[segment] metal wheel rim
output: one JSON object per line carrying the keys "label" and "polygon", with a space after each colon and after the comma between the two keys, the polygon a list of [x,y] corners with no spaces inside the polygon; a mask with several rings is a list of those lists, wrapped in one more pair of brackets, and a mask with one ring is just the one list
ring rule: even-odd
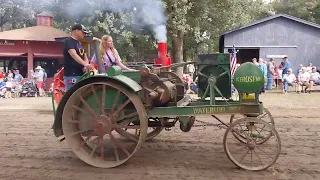
{"label": "metal wheel rim", "polygon": [[[275,126],[272,126],[268,123],[260,119],[254,118],[244,118],[234,122],[229,126],[224,135],[223,141],[224,149],[228,157],[232,163],[241,168],[244,169],[252,171],[258,171],[266,169],[274,164],[277,160],[280,154],[281,150],[281,143],[280,138],[277,132],[274,127]],[[260,123],[268,127],[272,132],[274,137],[275,136],[277,140],[277,150],[276,154],[273,158],[271,162],[264,166],[258,167],[249,167],[245,165],[241,164],[241,162],[238,162],[232,155],[230,151],[230,149],[227,142],[227,137],[229,132],[232,131],[232,128],[237,125],[243,123],[250,123],[248,122],[259,123]],[[263,144],[258,144],[257,142],[257,145],[261,145]]]}
{"label": "metal wheel rim", "polygon": [[[81,86],[70,96],[64,108],[62,118],[62,126],[65,137],[68,144],[76,155],[83,161],[95,167],[104,168],[110,168],[118,166],[124,163],[129,160],[136,151],[141,147],[145,140],[147,133],[147,115],[143,105],[139,97],[134,93],[128,90],[117,84],[110,82],[94,82],[89,84]],[[72,119],[72,114],[73,110],[72,106],[75,102],[79,101],[79,96],[88,89],[91,85],[102,85],[114,88],[121,92],[127,97],[128,97],[133,104],[138,114],[140,122],[140,134],[139,139],[136,144],[133,150],[130,154],[127,154],[127,157],[121,160],[115,156],[116,161],[105,161],[102,159],[103,155],[100,157],[93,156],[92,154],[95,154],[96,148],[92,149],[91,150],[88,146],[84,146],[79,148],[84,141],[80,134],[74,135],[76,131],[74,123],[70,123],[69,120]],[[101,154],[104,154],[101,147]],[[102,146],[105,146],[104,142]],[[115,143],[109,143],[114,145]]]}

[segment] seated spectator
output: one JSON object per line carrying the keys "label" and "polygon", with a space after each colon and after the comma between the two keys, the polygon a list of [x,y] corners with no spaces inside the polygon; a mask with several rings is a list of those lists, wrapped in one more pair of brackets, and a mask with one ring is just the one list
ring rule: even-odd
{"label": "seated spectator", "polygon": [[290,69],[292,68],[288,69],[288,75],[287,73],[284,77],[284,93],[287,93],[288,89],[288,86],[293,86],[293,85],[296,81],[296,76],[295,76],[293,72],[292,74],[292,69]]}
{"label": "seated spectator", "polygon": [[5,77],[5,75],[3,71],[1,71],[0,74],[0,79],[4,79]]}
{"label": "seated spectator", "polygon": [[12,78],[7,78],[7,81],[5,87],[6,85],[6,91],[5,98],[12,98],[12,89],[13,85],[12,80],[13,82]]}
{"label": "seated spectator", "polygon": [[298,69],[297,70],[296,75],[297,77],[299,73],[300,73],[303,66],[304,65],[300,64]]}
{"label": "seated spectator", "polygon": [[0,77],[0,98],[4,98],[5,97],[6,89],[6,82],[4,82],[4,78]]}
{"label": "seated spectator", "polygon": [[304,67],[300,70],[302,70],[300,74],[299,72],[298,79],[298,93],[302,92],[301,91],[301,87],[303,86],[307,86],[306,87],[304,91],[305,92],[307,92],[307,90],[310,86],[310,72],[309,74],[306,70],[306,67]]}
{"label": "seated spectator", "polygon": [[312,63],[309,63],[309,66],[306,67],[306,71],[310,73],[312,72],[312,67],[313,67]]}
{"label": "seated spectator", "polygon": [[315,66],[312,67],[312,72],[310,74],[310,89],[312,89],[314,85],[320,85],[320,75],[318,71],[317,73],[317,70]]}
{"label": "seated spectator", "polygon": [[15,70],[14,73],[15,75],[13,80],[15,83],[20,84],[23,79],[23,77],[20,73],[19,70]]}

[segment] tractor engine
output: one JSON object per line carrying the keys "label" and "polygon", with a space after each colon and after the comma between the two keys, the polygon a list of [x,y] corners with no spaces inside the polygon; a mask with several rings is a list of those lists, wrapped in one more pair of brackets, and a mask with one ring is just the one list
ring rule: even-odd
{"label": "tractor engine", "polygon": [[167,56],[167,42],[158,42],[158,58],[154,59],[155,66],[154,64],[155,69],[150,69],[147,67],[142,67],[140,70],[140,76],[141,78],[139,83],[143,89],[144,97],[143,101],[146,107],[160,107],[167,106],[170,102],[175,104],[184,97],[185,90],[183,81],[178,75],[171,71],[169,66],[171,65],[171,58]]}
{"label": "tractor engine", "polygon": [[140,69],[140,73],[141,79],[139,84],[140,84],[143,89],[144,97],[143,101],[146,107],[157,107],[166,106],[171,102],[175,103],[180,100],[184,97],[184,88],[183,81],[179,76],[172,72],[160,72],[156,73],[151,71],[151,69],[147,68],[142,68]]}

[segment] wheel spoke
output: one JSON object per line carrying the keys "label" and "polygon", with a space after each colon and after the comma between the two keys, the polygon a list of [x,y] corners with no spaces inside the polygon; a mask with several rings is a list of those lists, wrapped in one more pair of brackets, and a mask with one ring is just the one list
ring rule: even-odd
{"label": "wheel spoke", "polygon": [[96,150],[98,146],[98,143],[97,145],[99,138],[100,137],[96,137],[93,141],[93,142],[97,142],[96,143],[90,154],[90,158],[92,158],[94,153]]}
{"label": "wheel spoke", "polygon": [[115,144],[111,139],[110,142],[113,148],[115,157],[116,157],[116,160],[119,161],[120,160],[119,157],[117,148]]}
{"label": "wheel spoke", "polygon": [[262,131],[266,126],[265,124],[261,129],[260,131],[256,131],[260,134]]}
{"label": "wheel spoke", "polygon": [[251,156],[250,167],[252,167],[252,156],[253,158],[252,149],[250,152],[251,155],[250,158]]}
{"label": "wheel spoke", "polygon": [[90,135],[86,137],[86,139],[82,142],[78,148],[78,150],[83,147],[84,144],[88,142],[93,135],[92,136],[92,132]]}
{"label": "wheel spoke", "polygon": [[111,115],[111,114],[114,110],[116,106],[118,100],[120,96],[120,93],[122,93],[118,90],[112,105],[112,107],[110,111],[109,116]]}
{"label": "wheel spoke", "polygon": [[[242,138],[245,139],[247,139],[247,137],[243,137],[241,133],[241,131],[240,133],[238,129],[234,130],[231,131],[236,134]],[[243,133],[245,134],[244,131]]]}
{"label": "wheel spoke", "polygon": [[94,120],[98,119],[97,118],[96,115],[89,105],[83,98],[81,95],[79,98],[80,100],[86,108],[89,113]]}
{"label": "wheel spoke", "polygon": [[269,157],[272,158],[269,154],[264,151],[257,146],[255,147]]}
{"label": "wheel spoke", "polygon": [[242,161],[246,155],[247,155],[250,150],[248,149],[246,153],[244,154],[239,162],[243,162]]}
{"label": "wheel spoke", "polygon": [[121,143],[122,142],[120,142],[114,137],[112,133],[109,133],[109,135],[111,139],[112,141],[113,139],[113,143],[114,141],[116,145],[128,156],[130,156],[130,154],[124,147]]}
{"label": "wheel spoke", "polygon": [[73,108],[83,113],[89,113],[87,111],[83,109],[78,106],[74,105],[72,105],[72,109]]}
{"label": "wheel spoke", "polygon": [[246,137],[244,138],[248,139],[248,134],[246,134],[241,124],[239,124],[240,127],[243,133],[243,135],[244,133]]}
{"label": "wheel spoke", "polygon": [[255,154],[258,158],[262,165],[263,165],[263,162],[262,161],[254,149],[253,150]]}
{"label": "wheel spoke", "polygon": [[105,85],[102,85],[102,90],[103,88],[102,92],[101,103],[101,115],[105,115],[105,101],[106,87]]}
{"label": "wheel spoke", "polygon": [[268,113],[264,113],[264,114],[258,116],[257,118],[261,119],[265,117],[267,114]]}
{"label": "wheel spoke", "polygon": [[91,88],[92,91],[96,100],[96,102],[99,106],[100,102],[100,101],[96,91],[94,87],[94,85],[92,85]]}
{"label": "wheel spoke", "polygon": [[246,148],[247,148],[247,146],[243,144],[242,145],[241,143],[242,147],[234,151],[234,152],[238,152],[243,149]]}
{"label": "wheel spoke", "polygon": [[125,107],[125,106],[131,102],[131,100],[129,99],[124,103],[114,112],[112,112],[112,114],[108,117],[111,119]]}
{"label": "wheel spoke", "polygon": [[99,136],[99,141],[100,149],[101,153],[100,151],[101,155],[101,158],[104,162],[104,149],[103,136]]}

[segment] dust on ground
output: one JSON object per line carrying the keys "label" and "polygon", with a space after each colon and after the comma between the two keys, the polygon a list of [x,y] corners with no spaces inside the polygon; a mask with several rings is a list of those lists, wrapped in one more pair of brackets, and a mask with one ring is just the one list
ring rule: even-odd
{"label": "dust on ground", "polygon": [[53,120],[51,98],[32,98],[0,99],[0,138],[1,142],[0,147],[0,180],[50,180],[115,179],[119,180],[140,179],[152,180],[163,179],[168,179],[172,180],[181,179],[201,180],[208,179],[218,179],[222,180],[229,179],[305,179],[320,179],[320,97],[320,93],[304,94],[294,94],[268,93],[261,96],[261,99],[274,116],[277,130],[281,138],[282,148],[281,155],[275,164],[265,171],[254,172],[237,169],[229,160],[224,152],[222,143],[224,130],[195,127],[188,133],[181,132],[178,126],[168,131],[164,131],[152,141],[147,143],[126,163],[116,168],[110,169],[101,169],[92,167],[78,159],[65,142],[59,143],[57,138],[53,134],[51,127]]}

